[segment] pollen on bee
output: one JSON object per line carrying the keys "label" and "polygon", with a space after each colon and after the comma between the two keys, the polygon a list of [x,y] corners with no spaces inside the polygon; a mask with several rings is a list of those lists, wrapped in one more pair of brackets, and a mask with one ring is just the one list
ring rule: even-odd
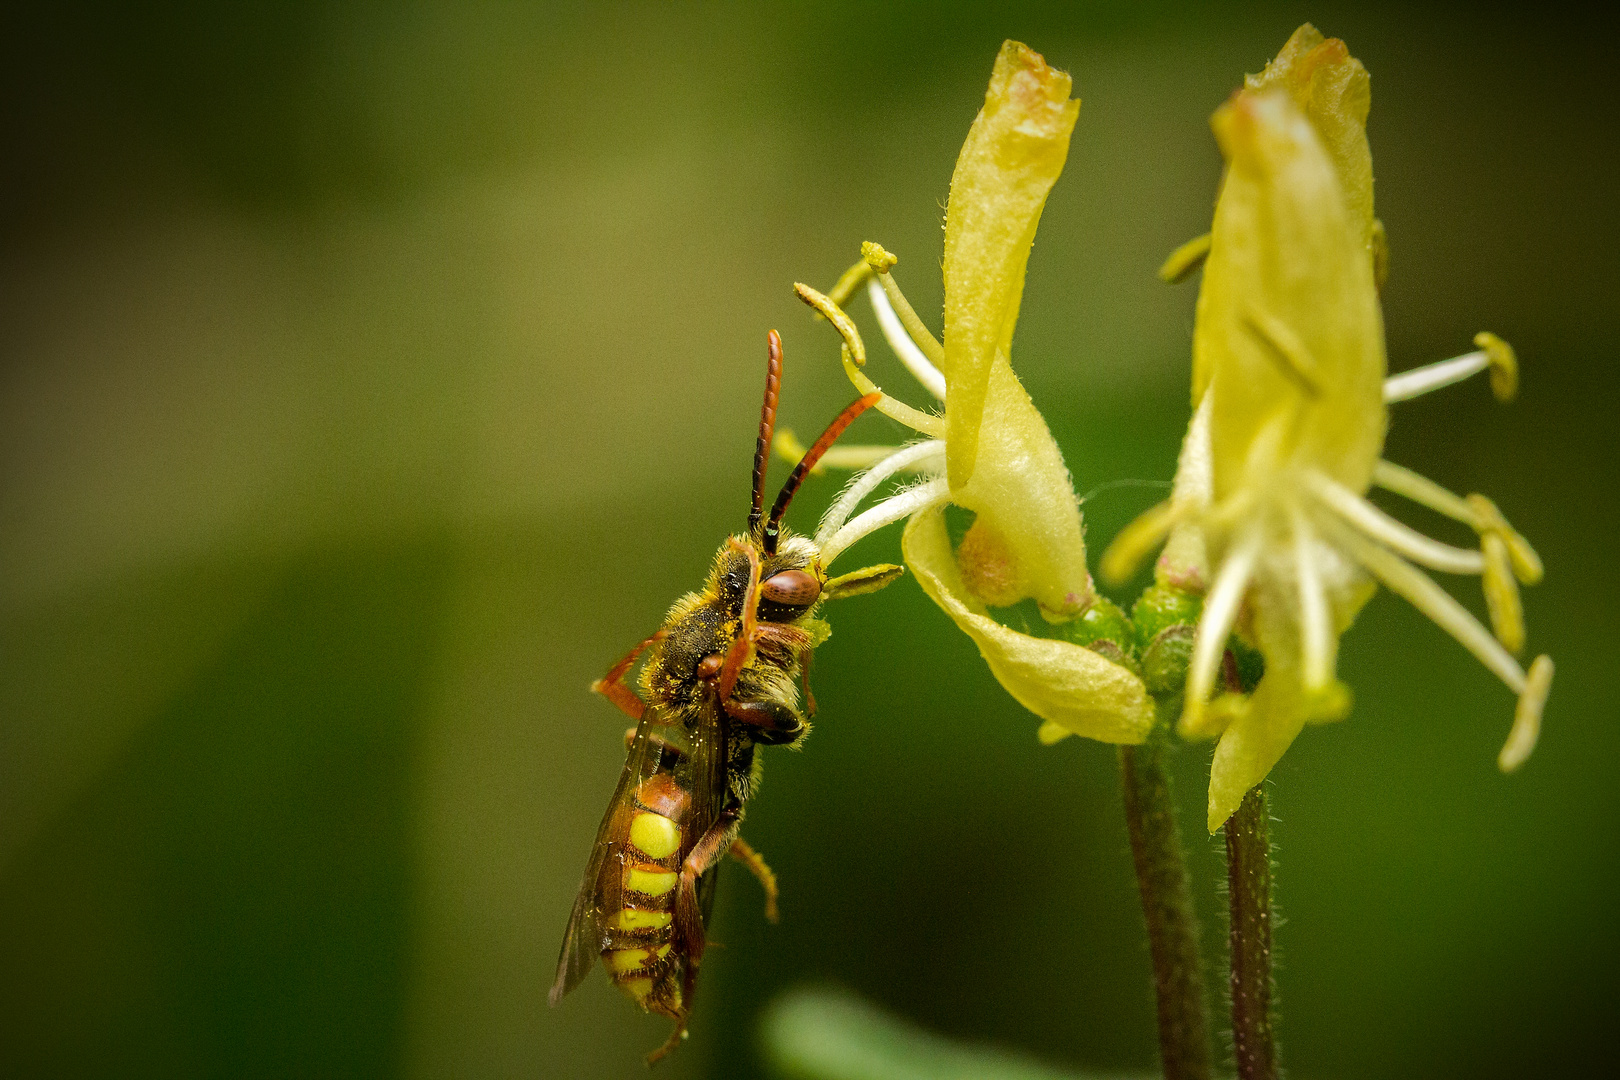
{"label": "pollen on bee", "polygon": [[636,815],[631,824],[629,834],[631,843],[644,854],[654,860],[666,858],[679,850],[681,842],[681,832],[677,823],[669,818],[650,812],[641,812]]}

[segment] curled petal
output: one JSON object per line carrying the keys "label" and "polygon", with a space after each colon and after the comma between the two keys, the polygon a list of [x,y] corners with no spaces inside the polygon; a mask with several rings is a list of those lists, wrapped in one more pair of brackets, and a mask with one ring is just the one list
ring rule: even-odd
{"label": "curled petal", "polygon": [[937,508],[915,515],[906,527],[903,540],[904,557],[927,594],[973,639],[996,678],[1015,699],[1048,723],[1042,727],[1046,739],[1055,733],[1054,725],[1072,733],[1105,742],[1136,744],[1144,741],[1154,721],[1154,707],[1140,678],[1092,651],[1064,641],[1031,637],[996,623],[968,593],[961,581],[941,511]]}
{"label": "curled petal", "polygon": [[1261,74],[1246,77],[1246,88],[1257,91],[1279,88],[1286,90],[1314,127],[1335,168],[1362,245],[1369,255],[1377,254],[1375,233],[1380,231],[1373,213],[1373,169],[1365,125],[1370,109],[1370,76],[1360,61],[1351,56],[1342,39],[1327,39],[1310,23],[1300,26]]}
{"label": "curled petal", "polygon": [[1064,165],[1080,102],[1069,99],[1071,77],[1047,65],[1041,56],[1020,43],[1007,41],[997,58],[983,107],[970,130],[953,173],[947,212],[944,257],[945,296],[944,371],[947,380],[948,470],[953,490],[969,482],[979,456],[979,435],[994,361],[1007,356],[1019,308],[1028,257],[1046,197]]}

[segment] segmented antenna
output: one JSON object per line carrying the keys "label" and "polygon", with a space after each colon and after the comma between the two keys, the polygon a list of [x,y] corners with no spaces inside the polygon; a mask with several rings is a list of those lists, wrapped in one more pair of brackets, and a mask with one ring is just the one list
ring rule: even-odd
{"label": "segmented antenna", "polygon": [[883,393],[875,392],[864,396],[851,403],[828,426],[795,467],[777,497],[763,532],[763,548],[767,555],[776,553],[780,523],[791,501],[806,475],[850,424],[862,413],[882,399]]}
{"label": "segmented antenna", "polygon": [[767,357],[767,377],[752,475],[752,500],[748,523],[750,535],[759,534],[763,518],[764,485],[779,395],[782,366],[782,346],[778,332],[774,329],[768,332]]}

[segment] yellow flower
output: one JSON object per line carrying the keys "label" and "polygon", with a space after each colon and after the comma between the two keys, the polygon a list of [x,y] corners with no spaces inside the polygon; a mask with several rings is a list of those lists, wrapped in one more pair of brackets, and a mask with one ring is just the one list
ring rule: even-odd
{"label": "yellow flower", "polygon": [[[1350,694],[1335,676],[1337,643],[1378,581],[1404,597],[1455,637],[1520,696],[1513,732],[1499,760],[1504,771],[1522,764],[1534,742],[1552,673],[1551,659],[1540,656],[1527,674],[1512,656],[1524,639],[1515,578],[1531,584],[1542,572],[1534,552],[1483,496],[1462,499],[1380,458],[1387,422],[1386,405],[1492,366],[1498,389],[1511,392],[1512,351],[1491,335],[1479,336],[1480,352],[1387,380],[1377,278],[1380,233],[1371,214],[1371,161],[1365,157],[1366,74],[1359,64],[1308,26],[1296,34],[1277,61],[1214,114],[1211,122],[1227,163],[1207,255],[1195,326],[1194,415],[1172,498],[1126,528],[1104,560],[1104,575],[1117,578],[1174,530],[1158,569],[1160,579],[1206,595],[1189,666],[1181,732],[1190,736],[1220,735],[1212,768],[1207,825],[1214,832],[1274,765],[1306,723],[1341,719],[1349,710]],[[1383,513],[1363,498],[1375,483],[1472,525],[1481,535],[1480,551],[1434,542]],[[1263,653],[1267,671],[1250,698],[1229,692],[1210,702],[1233,629]],[[1482,574],[1498,640],[1413,563],[1448,572]]]}
{"label": "yellow flower", "polygon": [[[855,480],[829,511],[816,538],[826,562],[875,529],[906,517],[904,556],[927,593],[978,645],[994,675],[1017,700],[1047,721],[1041,736],[1048,741],[1072,733],[1112,742],[1140,743],[1152,725],[1154,707],[1140,679],[1128,669],[1076,644],[1017,633],[991,619],[985,605],[1007,606],[1031,597],[1051,622],[1071,621],[1098,601],[1086,562],[1080,511],[1066,467],[1047,426],[1010,366],[1010,349],[1030,250],[1046,196],[1062,170],[1080,102],[1070,99],[1071,80],[1025,46],[1009,40],[998,55],[983,108],[972,126],[953,175],[946,219],[944,341],[937,340],[903,297],[890,272],[897,259],[874,243],[863,245],[863,259],[826,295],[800,284],[798,294],[830,320],[843,337],[845,370],[864,395],[878,390],[864,372],[865,344],[841,305],[864,283],[886,338],[923,385],[944,403],[945,417],[919,412],[885,394],[877,408],[929,438],[893,451]],[[975,512],[975,522],[954,553],[942,517],[947,501]],[[862,500],[903,472],[922,473],[925,479],[856,515]]]}

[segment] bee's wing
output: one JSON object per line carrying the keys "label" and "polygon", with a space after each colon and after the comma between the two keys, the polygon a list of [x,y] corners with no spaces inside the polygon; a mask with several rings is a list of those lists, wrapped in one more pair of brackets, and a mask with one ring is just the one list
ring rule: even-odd
{"label": "bee's wing", "polygon": [[599,919],[601,912],[602,872],[611,857],[616,864],[621,842],[615,835],[615,823],[627,812],[634,790],[658,769],[661,753],[660,744],[651,738],[654,730],[664,728],[668,723],[654,708],[648,708],[639,724],[616,789],[601,822],[564,937],[555,978],[549,994],[549,1002],[553,1006],[584,979],[596,961],[602,946]]}

